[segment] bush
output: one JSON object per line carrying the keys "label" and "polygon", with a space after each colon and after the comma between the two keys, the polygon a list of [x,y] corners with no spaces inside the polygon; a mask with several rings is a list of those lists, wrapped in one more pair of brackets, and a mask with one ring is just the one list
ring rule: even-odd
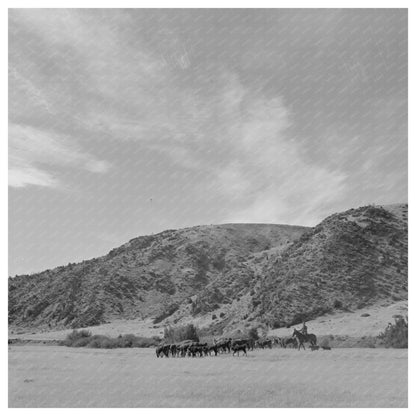
{"label": "bush", "polygon": [[335,309],[341,309],[343,306],[342,302],[339,300],[337,299],[335,300],[333,305]]}
{"label": "bush", "polygon": [[259,338],[258,331],[258,329],[253,327],[249,330],[248,335],[249,339],[256,340],[260,339]]}
{"label": "bush", "polygon": [[180,342],[184,340],[191,340],[199,342],[198,329],[192,324],[188,324],[188,325],[176,327],[176,328],[169,327],[165,328],[164,333],[164,340],[168,342]]}
{"label": "bush", "polygon": [[330,338],[329,336],[325,336],[319,339],[319,345],[322,347],[328,347],[332,346],[330,344]]}
{"label": "bush", "polygon": [[60,345],[69,346],[84,346],[85,340],[91,337],[91,332],[87,330],[74,330],[69,334],[68,334],[65,340],[61,342],[60,341]]}
{"label": "bush", "polygon": [[60,345],[71,347],[78,347],[101,348],[109,349],[114,348],[130,348],[134,347],[139,348],[145,348],[158,345],[160,342],[160,337],[155,337],[149,338],[136,336],[132,334],[122,335],[116,338],[113,338],[101,335],[92,335],[90,331],[81,330],[83,331],[74,331],[68,335],[64,341],[60,342]]}
{"label": "bush", "polygon": [[380,336],[383,343],[386,348],[408,348],[408,320],[402,317],[395,319],[395,323],[393,325],[389,323],[384,332]]}

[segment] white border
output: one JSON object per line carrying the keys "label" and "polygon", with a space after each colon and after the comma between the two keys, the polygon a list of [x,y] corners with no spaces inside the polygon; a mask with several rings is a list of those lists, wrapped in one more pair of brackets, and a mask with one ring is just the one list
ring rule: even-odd
{"label": "white border", "polygon": [[[213,0],[209,1],[172,1],[148,0],[138,1],[126,0],[110,1],[86,0],[60,1],[58,5],[56,1],[5,1],[1,8],[0,20],[1,42],[3,64],[1,67],[3,91],[1,103],[3,120],[1,127],[3,131],[0,150],[1,188],[1,259],[3,307],[2,332],[5,336],[2,345],[1,408],[11,413],[26,413],[25,409],[7,409],[7,367],[8,369],[6,344],[7,330],[7,320],[8,234],[7,156],[8,152],[7,143],[7,44],[8,8],[64,8],[220,8],[371,8],[409,8],[409,74],[415,73],[414,54],[411,47],[414,43],[414,31],[411,24],[415,24],[413,12],[410,1],[378,1],[372,0],[334,1],[274,1],[268,0],[246,1]],[[351,409],[186,409],[123,409],[122,412],[131,413],[143,412],[154,415],[166,412],[174,416],[187,414],[212,415],[212,412],[224,414],[252,415],[253,411],[268,414],[297,414],[320,415],[325,414],[350,415]],[[409,409],[353,409],[354,414],[359,414],[383,416],[392,412],[407,413],[416,407],[414,398],[410,393],[416,391],[415,376],[415,362],[413,354],[409,349]],[[409,225],[410,240],[409,257],[409,303],[412,303],[414,288],[412,282],[414,267],[414,261],[412,256],[414,228],[413,223],[413,204],[415,200],[415,193],[413,188],[409,187],[410,220]],[[409,77],[409,138],[413,137],[414,127],[414,108],[411,101],[414,96],[414,81]],[[412,164],[415,159],[415,147],[412,140],[409,140],[409,184],[413,183],[415,170]],[[67,414],[72,413],[74,409],[29,409],[34,415],[63,413]],[[112,414],[113,409],[76,409],[77,414],[85,415],[98,414]],[[415,345],[414,331],[410,331],[410,346]],[[412,324],[414,319],[413,309],[409,309],[409,318]]]}

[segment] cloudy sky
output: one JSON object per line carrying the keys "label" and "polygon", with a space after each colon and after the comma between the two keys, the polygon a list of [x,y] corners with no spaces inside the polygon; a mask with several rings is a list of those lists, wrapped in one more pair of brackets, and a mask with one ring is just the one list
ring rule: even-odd
{"label": "cloudy sky", "polygon": [[9,12],[9,275],[32,272],[101,255],[134,237],[167,229],[203,224],[234,222],[284,223],[314,225],[331,213],[371,203],[381,204],[407,201],[407,12],[403,10],[242,10],[137,10],[16,9]]}

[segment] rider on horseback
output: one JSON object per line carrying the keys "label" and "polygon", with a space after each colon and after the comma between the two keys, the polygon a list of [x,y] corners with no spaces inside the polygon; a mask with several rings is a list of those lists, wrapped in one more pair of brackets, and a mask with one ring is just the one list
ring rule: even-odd
{"label": "rider on horseback", "polygon": [[300,331],[303,335],[307,335],[307,327],[305,323],[305,321],[303,321],[303,325],[301,331]]}

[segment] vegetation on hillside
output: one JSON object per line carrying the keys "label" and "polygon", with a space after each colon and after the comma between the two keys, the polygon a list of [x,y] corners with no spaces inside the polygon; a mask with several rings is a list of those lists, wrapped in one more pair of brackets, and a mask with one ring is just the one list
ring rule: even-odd
{"label": "vegetation on hillside", "polygon": [[380,207],[369,206],[332,215],[311,230],[305,233],[282,253],[271,266],[264,271],[265,279],[259,282],[253,301],[254,315],[262,318],[273,328],[298,324],[337,309],[355,310],[371,304],[380,299],[395,301],[407,299],[407,224],[400,220],[391,213]]}
{"label": "vegetation on hillside", "polygon": [[383,333],[379,337],[382,341],[384,346],[387,348],[408,348],[408,322],[407,318],[401,317],[397,317],[394,324],[389,324]]}
{"label": "vegetation on hillside", "polygon": [[92,335],[91,331],[81,330],[80,331],[74,330],[60,343],[61,346],[74,347],[105,348],[103,349],[124,348],[143,348],[152,347],[158,345],[160,341],[160,339],[156,337],[149,338],[136,336],[132,334],[120,335],[116,338],[100,335]]}
{"label": "vegetation on hillside", "polygon": [[199,342],[199,338],[198,329],[192,324],[187,324],[189,325],[174,327],[168,327],[164,329],[164,336],[163,338],[165,342],[172,343],[177,343],[182,341],[189,340]]}
{"label": "vegetation on hillside", "polygon": [[332,311],[357,310],[381,300],[391,302],[407,299],[407,214],[396,215],[397,209],[368,206],[332,215],[313,228],[258,224],[228,224],[217,226],[201,226],[180,230],[168,230],[155,235],[136,238],[100,258],[60,267],[29,276],[19,276],[9,279],[9,323],[14,326],[48,329],[83,328],[119,319],[151,319],[154,325],[181,326],[181,322],[206,316],[211,328],[204,328],[204,333],[226,334],[240,329],[243,334],[251,327],[275,328],[292,326]]}

